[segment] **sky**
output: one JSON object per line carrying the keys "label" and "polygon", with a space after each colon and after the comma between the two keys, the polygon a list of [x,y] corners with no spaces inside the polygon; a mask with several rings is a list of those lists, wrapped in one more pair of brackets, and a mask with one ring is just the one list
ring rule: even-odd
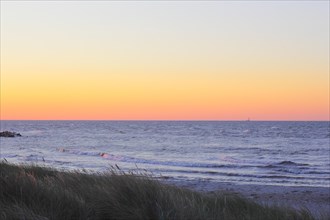
{"label": "sky", "polygon": [[1,1],[1,120],[245,120],[249,118],[253,120],[329,120],[329,1],[158,1],[154,2],[144,1]]}

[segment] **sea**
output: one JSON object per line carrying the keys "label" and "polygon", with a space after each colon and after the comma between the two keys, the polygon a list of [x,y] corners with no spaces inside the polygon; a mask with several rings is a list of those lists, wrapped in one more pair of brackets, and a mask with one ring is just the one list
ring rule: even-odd
{"label": "sea", "polygon": [[156,177],[181,181],[188,181],[227,182],[235,184],[330,187],[330,121],[317,122],[287,121],[11,121],[1,120],[1,131],[9,130],[20,133],[23,137],[8,138],[0,137],[0,160],[16,164],[36,164],[63,170],[90,172],[106,172],[112,169],[119,169],[124,172],[146,172]]}

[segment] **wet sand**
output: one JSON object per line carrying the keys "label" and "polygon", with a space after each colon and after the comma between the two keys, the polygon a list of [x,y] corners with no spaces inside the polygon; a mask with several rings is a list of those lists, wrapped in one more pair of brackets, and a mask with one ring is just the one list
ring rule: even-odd
{"label": "wet sand", "polygon": [[307,187],[285,186],[259,185],[254,185],[227,183],[216,183],[204,181],[185,181],[167,180],[168,183],[187,188],[208,193],[228,193],[242,196],[264,205],[271,205],[291,207],[298,210],[302,208],[308,209],[316,218],[320,218],[321,215],[326,216],[330,219],[330,188],[322,187]]}

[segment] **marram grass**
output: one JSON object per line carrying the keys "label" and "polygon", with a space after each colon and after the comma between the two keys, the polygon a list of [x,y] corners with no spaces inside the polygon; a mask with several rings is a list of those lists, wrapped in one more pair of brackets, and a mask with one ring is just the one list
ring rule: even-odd
{"label": "marram grass", "polygon": [[156,180],[149,175],[126,173],[114,170],[105,173],[91,174],[84,172],[65,172],[43,167],[27,165],[13,165],[1,161],[0,166],[0,219],[32,219],[41,220],[52,219],[56,220],[75,219],[151,219],[165,219],[185,219],[190,220],[199,219],[203,220],[220,219],[229,220],[258,219],[263,220],[314,219],[308,211],[296,211],[285,208],[262,206],[250,200],[234,196],[221,194],[215,195],[205,194],[165,184]]}

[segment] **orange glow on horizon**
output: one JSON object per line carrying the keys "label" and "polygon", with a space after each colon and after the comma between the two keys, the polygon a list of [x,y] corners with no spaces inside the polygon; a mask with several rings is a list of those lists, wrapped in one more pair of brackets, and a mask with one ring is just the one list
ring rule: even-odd
{"label": "orange glow on horizon", "polygon": [[[185,2],[168,4],[164,2],[137,2],[134,6],[129,2],[96,2],[87,6],[82,2],[67,3],[61,2],[6,2],[1,2],[1,120],[245,120],[249,117],[253,120],[330,120],[329,85],[329,13],[326,9],[329,3],[325,2],[251,2],[236,4],[228,2]],[[186,4],[185,9],[179,4]]]}

